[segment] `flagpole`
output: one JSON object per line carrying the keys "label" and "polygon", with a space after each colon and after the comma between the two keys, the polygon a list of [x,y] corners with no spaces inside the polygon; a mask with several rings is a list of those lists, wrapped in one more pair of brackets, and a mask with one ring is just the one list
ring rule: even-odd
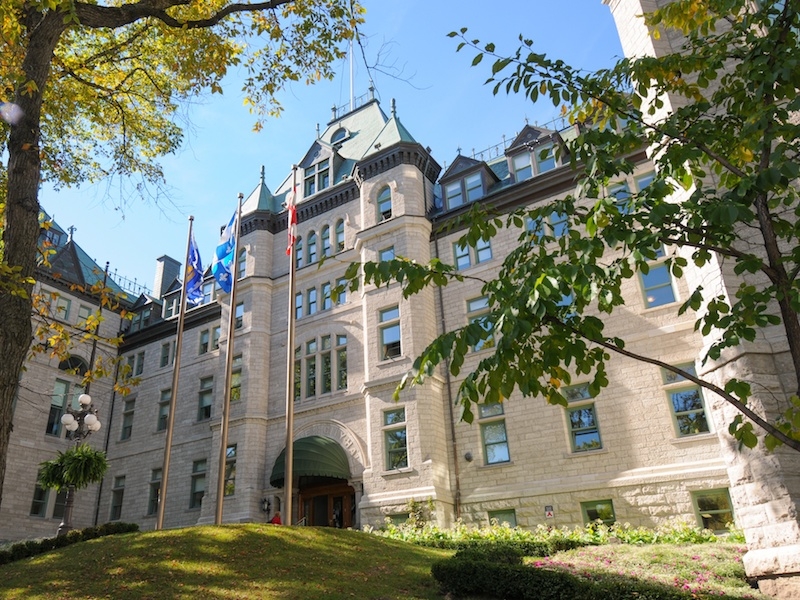
{"label": "flagpole", "polygon": [[231,280],[230,305],[226,354],[225,387],[222,411],[219,460],[215,520],[216,525],[222,524],[227,453],[227,445],[229,425],[229,415],[234,344],[236,300],[236,293],[238,276],[238,267],[239,241],[241,225],[241,213],[243,194],[239,193],[237,215],[235,223],[233,252],[231,270]]}
{"label": "flagpole", "polygon": [[295,248],[295,235],[292,228],[296,226],[296,208],[297,166],[293,165],[293,172],[292,195],[287,224],[288,228],[289,244],[286,251],[289,256],[289,279],[288,283],[289,291],[287,337],[287,354],[286,375],[287,379],[286,392],[286,429],[284,482],[285,490],[285,499],[284,514],[288,524],[292,525],[293,463],[293,425],[294,381],[295,307],[295,275],[296,271]]}
{"label": "flagpole", "polygon": [[159,493],[157,519],[155,529],[160,531],[163,527],[166,502],[166,495],[169,473],[171,448],[172,444],[177,400],[183,334],[187,301],[187,289],[189,277],[191,246],[193,222],[194,217],[190,215],[188,219],[189,221],[186,258],[184,265],[184,275],[179,303],[180,303],[176,340],[173,361],[173,370],[164,454],[162,466],[162,475]]}

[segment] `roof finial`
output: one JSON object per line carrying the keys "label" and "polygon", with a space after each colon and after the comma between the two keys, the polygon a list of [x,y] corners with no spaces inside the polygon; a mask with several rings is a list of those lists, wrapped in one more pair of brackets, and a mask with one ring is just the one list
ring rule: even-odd
{"label": "roof finial", "polygon": [[72,242],[73,240],[73,235],[77,228],[73,225],[68,228],[69,235],[68,238],[68,242]]}
{"label": "roof finial", "polygon": [[392,118],[396,118],[396,102],[394,98],[392,98],[391,101],[391,110]]}
{"label": "roof finial", "polygon": [[[374,100],[375,98],[375,93],[374,95],[375,89],[374,85],[371,84],[368,89],[369,90],[370,100]],[[370,81],[372,82],[371,78]]]}
{"label": "roof finial", "polygon": [[458,147],[457,148],[457,155],[460,155],[461,154],[461,150],[462,150],[460,146]]}
{"label": "roof finial", "polygon": [[320,137],[320,126],[318,122],[316,125],[316,139],[319,139]]}
{"label": "roof finial", "polygon": [[334,121],[337,119],[337,109],[336,105],[333,105],[332,108],[332,116],[331,120]]}
{"label": "roof finial", "polygon": [[261,166],[260,175],[261,183],[264,184],[265,182],[265,166],[263,165]]}

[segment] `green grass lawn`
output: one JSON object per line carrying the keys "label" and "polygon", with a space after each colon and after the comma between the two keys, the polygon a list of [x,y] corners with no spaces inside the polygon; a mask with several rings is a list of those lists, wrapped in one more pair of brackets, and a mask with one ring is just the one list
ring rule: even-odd
{"label": "green grass lawn", "polygon": [[[274,599],[278,600],[349,599],[393,600],[398,599],[442,599],[429,570],[434,560],[452,555],[452,551],[427,548],[360,532],[310,527],[278,527],[260,524],[203,527],[110,536],[80,543],[28,559],[0,566],[0,599],[177,599]],[[698,579],[708,579],[734,598],[764,598],[745,586],[739,557],[743,547],[726,544],[708,544],[685,546],[639,546],[617,545],[583,549],[537,560],[556,563],[541,566],[570,568],[585,572],[592,568],[637,577],[661,576],[666,584],[700,586]]]}

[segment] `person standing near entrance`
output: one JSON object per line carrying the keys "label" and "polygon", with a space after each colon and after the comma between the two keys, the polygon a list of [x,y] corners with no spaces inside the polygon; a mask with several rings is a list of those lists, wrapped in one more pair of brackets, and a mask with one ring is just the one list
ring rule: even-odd
{"label": "person standing near entrance", "polygon": [[276,511],[275,515],[273,517],[270,521],[271,524],[277,525],[281,525],[282,523],[280,512],[281,511]]}

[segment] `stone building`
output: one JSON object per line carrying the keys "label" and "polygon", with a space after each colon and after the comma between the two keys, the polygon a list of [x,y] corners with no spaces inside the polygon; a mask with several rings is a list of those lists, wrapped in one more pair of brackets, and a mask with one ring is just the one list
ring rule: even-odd
{"label": "stone building", "polygon": [[[53,350],[42,337],[34,337],[37,352],[32,352],[21,376],[19,390],[14,409],[14,426],[9,445],[3,501],[0,511],[0,541],[53,536],[62,520],[66,493],[43,489],[37,485],[38,465],[53,458],[72,444],[60,420],[67,407],[78,408],[78,396],[85,391],[91,395],[102,425],[106,426],[113,406],[112,378],[105,378],[92,383],[87,391],[81,385],[82,376],[94,359],[114,359],[117,355],[117,348],[107,341],[118,336],[121,329],[120,314],[107,307],[99,314],[100,297],[93,288],[105,282],[107,299],[115,302],[118,297],[122,307],[127,306],[126,294],[112,277],[106,277],[104,271],[73,239],[74,227],[65,232],[56,222],[41,229],[40,246],[44,260],[37,268],[34,297],[38,298],[34,329],[49,322],[65,328],[74,342],[67,355],[53,356]],[[96,511],[99,487],[95,485],[77,492],[72,524],[78,528],[92,525],[97,519]],[[103,319],[97,332],[101,339],[95,344],[82,338],[92,327],[86,323],[98,315]],[[109,430],[101,430],[87,439],[92,446],[103,447]],[[50,218],[42,215],[43,222]]]}

